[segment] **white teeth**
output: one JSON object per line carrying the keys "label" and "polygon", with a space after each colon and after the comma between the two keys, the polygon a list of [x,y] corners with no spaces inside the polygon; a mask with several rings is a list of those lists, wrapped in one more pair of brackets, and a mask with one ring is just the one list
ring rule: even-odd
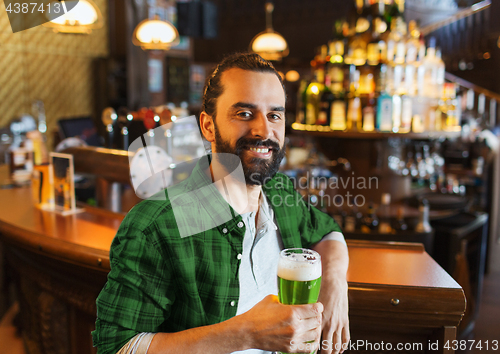
{"label": "white teeth", "polygon": [[267,148],[250,148],[250,150],[258,153],[268,153],[269,151],[269,149]]}

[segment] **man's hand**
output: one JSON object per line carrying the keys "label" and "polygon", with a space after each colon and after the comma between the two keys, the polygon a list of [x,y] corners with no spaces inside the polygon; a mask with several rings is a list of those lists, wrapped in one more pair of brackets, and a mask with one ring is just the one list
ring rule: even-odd
{"label": "man's hand", "polygon": [[327,240],[318,242],[313,248],[322,256],[322,266],[323,270],[321,288],[318,302],[323,303],[324,307],[322,325],[321,354],[342,353],[347,347],[350,340],[348,309],[348,285],[346,279],[346,275],[349,261],[347,249],[343,243],[331,240]]}
{"label": "man's hand", "polygon": [[343,279],[333,279],[328,282],[322,282],[322,287],[319,299],[324,305],[322,327],[321,354],[341,353],[346,349],[350,339],[348,311],[347,280]]}
{"label": "man's hand", "polygon": [[318,348],[322,329],[322,319],[323,305],[320,303],[304,305],[286,305],[280,304],[277,297],[273,295],[269,295],[244,314],[237,316],[248,329],[251,340],[251,347],[271,351],[280,351],[290,353],[310,353]]}

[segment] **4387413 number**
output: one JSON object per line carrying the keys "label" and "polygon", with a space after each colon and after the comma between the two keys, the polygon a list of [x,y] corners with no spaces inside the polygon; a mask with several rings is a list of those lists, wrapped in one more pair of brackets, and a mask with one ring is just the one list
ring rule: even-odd
{"label": "4387413 number", "polygon": [[9,3],[6,9],[7,13],[16,13],[14,14],[22,13],[26,14],[27,13],[37,13],[35,12],[43,13],[46,11],[49,13],[54,13],[59,14],[57,13],[65,12],[63,6],[62,8],[61,3],[55,2],[51,4],[51,3],[45,5],[42,3]]}
{"label": "4387413 number", "polygon": [[499,345],[498,340],[484,340],[486,341],[478,340],[455,340],[449,341],[449,340],[445,342],[444,348],[448,350],[454,350],[452,351],[463,350],[461,351],[467,350],[471,350],[474,348],[480,350],[485,350],[486,352],[490,350],[496,351],[499,350]]}

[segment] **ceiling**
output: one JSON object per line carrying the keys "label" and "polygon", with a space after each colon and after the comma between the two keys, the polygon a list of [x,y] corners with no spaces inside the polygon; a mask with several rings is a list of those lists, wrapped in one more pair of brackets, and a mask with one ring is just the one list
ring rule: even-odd
{"label": "ceiling", "polygon": [[[283,59],[283,65],[288,66],[307,66],[315,54],[316,48],[327,43],[333,36],[333,26],[336,19],[347,17],[354,2],[349,0],[274,0],[273,24],[274,30],[282,34],[288,42],[290,51],[289,56]],[[230,52],[248,50],[249,43],[255,35],[265,29],[265,0],[209,0],[218,6],[218,39],[195,39],[194,60],[200,62],[217,62],[226,54]],[[445,18],[456,11],[454,0],[406,0],[406,19],[418,19],[424,25]],[[474,0],[459,0],[460,6],[469,6],[478,1]]]}

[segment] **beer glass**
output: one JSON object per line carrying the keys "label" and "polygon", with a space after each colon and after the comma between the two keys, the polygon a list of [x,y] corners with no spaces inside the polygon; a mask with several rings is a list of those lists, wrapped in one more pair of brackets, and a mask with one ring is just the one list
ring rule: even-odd
{"label": "beer glass", "polygon": [[290,305],[308,304],[317,302],[320,290],[322,272],[321,257],[317,252],[309,249],[299,248],[283,249],[280,253],[278,265],[278,296],[280,303]]}

